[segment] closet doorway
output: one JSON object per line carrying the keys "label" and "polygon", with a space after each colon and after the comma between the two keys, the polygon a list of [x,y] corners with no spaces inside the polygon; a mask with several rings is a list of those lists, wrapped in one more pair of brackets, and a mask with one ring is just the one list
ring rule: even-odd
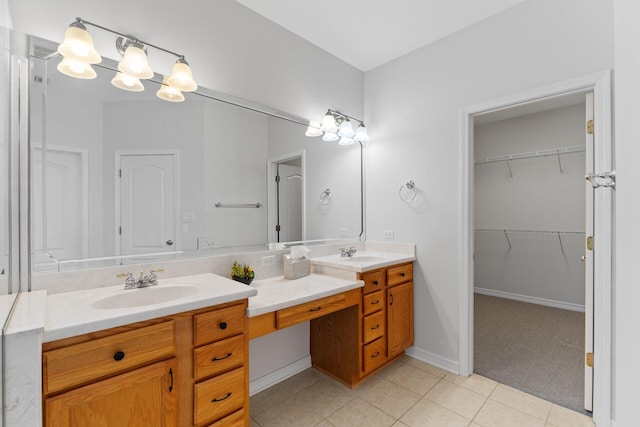
{"label": "closet doorway", "polygon": [[[461,138],[462,166],[461,170],[462,210],[461,238],[460,343],[459,374],[470,375],[474,370],[474,297],[476,272],[474,260],[475,242],[477,237],[475,219],[475,172],[474,133],[475,123],[482,115],[540,104],[574,95],[583,95],[593,92],[594,129],[593,134],[593,168],[587,171],[586,164],[582,172],[595,173],[600,177],[595,179],[595,188],[590,192],[591,187],[583,181],[586,206],[590,203],[587,199],[590,193],[593,198],[592,208],[587,207],[582,211],[585,236],[583,245],[585,285],[591,280],[593,294],[589,296],[589,286],[585,288],[585,313],[593,315],[593,327],[585,326],[586,344],[593,337],[592,357],[585,357],[584,363],[594,366],[592,386],[584,385],[588,392],[584,403],[589,404],[589,396],[593,396],[592,406],[594,423],[598,424],[610,421],[611,383],[611,313],[612,195],[615,185],[615,174],[611,174],[611,97],[610,72],[606,71],[523,92],[463,108],[461,112]],[[507,249],[511,244],[511,254],[503,253],[503,258],[512,257],[515,247],[515,238],[503,229],[501,235],[488,227],[481,233],[495,234],[496,239],[500,236]],[[523,227],[520,232],[539,232],[537,237],[526,243],[546,244],[545,239],[554,235],[553,231],[581,231],[575,230],[530,229]],[[555,248],[560,251],[559,260],[567,254],[569,237],[555,233]],[[508,181],[515,175],[513,168],[509,173],[510,165],[503,159]],[[593,251],[586,250],[587,236],[593,236]],[[556,155],[556,168],[563,168],[562,160]],[[589,148],[585,146],[585,159],[590,157]],[[532,154],[517,152],[513,154]]]}
{"label": "closet doorway", "polygon": [[268,221],[268,239],[272,243],[305,241],[305,177],[305,156],[304,150],[298,152],[291,153],[275,158],[268,159],[269,182],[268,189],[269,210]]}
{"label": "closet doorway", "polygon": [[579,93],[476,116],[474,126],[474,290],[474,372],[520,390],[576,411],[591,410],[591,368],[584,364],[585,340],[590,344],[592,335],[591,312],[585,313],[586,292],[593,285],[592,276],[585,274],[585,235],[591,231],[586,222],[593,208],[587,200],[593,190],[586,185],[584,177],[591,164],[586,158],[593,153],[591,135],[587,133],[586,124],[592,117],[592,93]]}

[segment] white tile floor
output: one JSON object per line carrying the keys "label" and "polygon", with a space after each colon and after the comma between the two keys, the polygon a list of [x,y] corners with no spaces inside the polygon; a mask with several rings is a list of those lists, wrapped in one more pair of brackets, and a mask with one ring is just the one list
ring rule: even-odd
{"label": "white tile floor", "polygon": [[263,427],[309,426],[332,427],[361,426],[374,427],[379,426],[468,427],[594,427],[591,418],[475,374],[468,378],[460,377],[412,358],[405,356],[366,381],[355,389],[351,389],[311,368],[251,397],[251,425]]}

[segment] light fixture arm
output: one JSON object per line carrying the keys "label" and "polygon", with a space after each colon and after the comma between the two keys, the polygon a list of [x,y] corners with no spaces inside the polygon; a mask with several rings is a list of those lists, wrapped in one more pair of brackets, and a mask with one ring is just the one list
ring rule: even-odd
{"label": "light fixture arm", "polygon": [[184,60],[184,55],[180,54],[147,42],[141,40],[130,35],[127,35],[103,26],[83,19],[77,16],[75,21],[83,25],[89,25],[103,30],[119,36],[123,38],[142,45],[152,47],[175,56],[179,58]]}
{"label": "light fixture arm", "polygon": [[364,124],[363,120],[358,119],[340,112],[336,110],[328,109],[328,112],[332,114],[336,119],[340,119],[342,120],[347,119],[355,121],[361,123],[359,124]]}

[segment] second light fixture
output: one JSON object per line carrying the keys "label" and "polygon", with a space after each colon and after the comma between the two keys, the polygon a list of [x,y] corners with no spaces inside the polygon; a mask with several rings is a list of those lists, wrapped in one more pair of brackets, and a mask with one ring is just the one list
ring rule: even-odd
{"label": "second light fixture", "polygon": [[[311,121],[304,135],[311,137],[322,136],[323,141],[331,142],[338,141],[340,145],[348,145],[352,144],[356,141],[360,142],[364,142],[369,140],[366,127],[362,121],[349,116],[338,111],[329,109],[323,118],[321,123]],[[351,120],[359,122],[358,128],[354,131]]]}

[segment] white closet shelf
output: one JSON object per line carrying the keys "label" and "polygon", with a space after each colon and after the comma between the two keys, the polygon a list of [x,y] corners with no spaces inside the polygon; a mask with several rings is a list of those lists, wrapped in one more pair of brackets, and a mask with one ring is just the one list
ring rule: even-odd
{"label": "white closet shelf", "polygon": [[586,151],[586,147],[583,145],[581,146],[565,147],[561,148],[544,150],[514,154],[499,156],[476,159],[474,162],[475,165],[515,160],[540,157],[557,156],[564,154],[568,154],[582,152]]}

